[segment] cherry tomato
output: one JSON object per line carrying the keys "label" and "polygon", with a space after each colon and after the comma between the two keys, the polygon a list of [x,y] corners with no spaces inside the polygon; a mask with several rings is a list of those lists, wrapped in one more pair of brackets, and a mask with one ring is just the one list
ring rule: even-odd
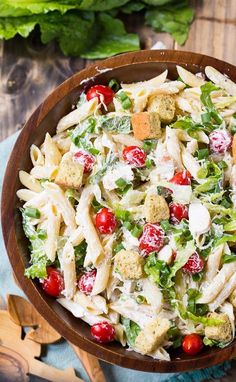
{"label": "cherry tomato", "polygon": [[96,273],[97,273],[95,269],[84,273],[79,279],[77,284],[80,291],[85,294],[88,295],[90,295],[93,289],[94,283],[95,283]]}
{"label": "cherry tomato", "polygon": [[173,202],[169,204],[170,218],[171,223],[176,224],[181,223],[179,222],[183,219],[188,219],[188,207],[179,203],[178,203]]}
{"label": "cherry tomato", "polygon": [[101,234],[110,234],[114,232],[117,226],[117,221],[115,216],[112,211],[108,210],[110,209],[104,207],[97,213],[95,219],[95,223],[97,228]]}
{"label": "cherry tomato", "polygon": [[84,173],[88,173],[91,172],[95,161],[95,159],[91,154],[86,151],[81,149],[75,153],[73,157],[74,161],[82,165],[83,165],[84,169]]}
{"label": "cherry tomato", "polygon": [[195,355],[199,353],[200,353],[203,348],[203,342],[201,338],[198,334],[193,333],[193,334],[186,335],[183,339],[182,344],[182,348],[185,353],[189,355]]}
{"label": "cherry tomato", "polygon": [[230,133],[226,130],[221,130],[217,129],[210,133],[209,138],[209,143],[211,152],[217,154],[223,154],[230,149],[230,148],[232,144],[232,137]]}
{"label": "cherry tomato", "polygon": [[153,224],[147,223],[144,227],[143,232],[139,240],[139,247],[143,252],[143,253],[147,255],[152,252],[156,251],[157,252],[161,250],[161,249],[164,245],[164,232],[160,225],[158,224]]}
{"label": "cherry tomato", "polygon": [[174,262],[176,260],[177,254],[174,250],[172,254],[172,261]]}
{"label": "cherry tomato", "polygon": [[170,181],[172,183],[180,185],[191,185],[191,179],[192,177],[189,171],[185,170],[183,171],[177,172]]}
{"label": "cherry tomato", "polygon": [[94,325],[91,326],[91,334],[96,341],[102,343],[107,343],[113,341],[115,338],[115,330],[113,326],[107,322],[105,321],[94,324]]}
{"label": "cherry tomato", "polygon": [[198,273],[202,271],[204,267],[204,262],[201,258],[197,252],[194,252],[190,257],[187,263],[183,266],[183,270],[188,273],[194,274]]}
{"label": "cherry tomato", "polygon": [[40,281],[42,285],[42,289],[49,295],[54,297],[58,297],[64,288],[64,280],[62,274],[56,269],[52,267],[47,267],[47,278]]}
{"label": "cherry tomato", "polygon": [[139,168],[140,167],[144,167],[145,165],[147,155],[146,154],[144,150],[137,146],[128,146],[123,149],[123,159],[129,164]]}
{"label": "cherry tomato", "polygon": [[93,98],[97,97],[99,103],[101,102],[105,104],[105,105],[109,105],[113,100],[113,98],[115,94],[111,88],[107,86],[101,85],[94,85],[88,91],[87,90],[86,97],[88,101],[92,99]]}

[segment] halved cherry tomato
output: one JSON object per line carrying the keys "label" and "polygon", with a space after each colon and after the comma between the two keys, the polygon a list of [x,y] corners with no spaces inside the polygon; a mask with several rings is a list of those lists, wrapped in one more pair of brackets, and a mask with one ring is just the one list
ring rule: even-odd
{"label": "halved cherry tomato", "polygon": [[188,273],[194,274],[198,273],[202,271],[204,267],[204,262],[201,258],[197,252],[194,252],[190,257],[187,263],[183,266],[183,270]]}
{"label": "halved cherry tomato", "polygon": [[115,338],[115,331],[114,327],[110,324],[108,322],[104,321],[105,322],[100,322],[95,324],[91,326],[91,334],[96,341],[102,343],[107,343],[113,341]]}
{"label": "halved cherry tomato", "polygon": [[109,105],[113,100],[113,98],[115,94],[111,88],[107,86],[101,85],[94,85],[88,91],[87,90],[86,97],[88,101],[92,99],[93,98],[97,97],[99,103],[101,102],[105,104],[105,105]]}
{"label": "halved cherry tomato", "polygon": [[97,228],[101,234],[110,234],[114,232],[117,226],[117,221],[115,216],[112,211],[111,212],[108,208],[104,207],[97,213],[95,219],[95,223]]}
{"label": "halved cherry tomato", "polygon": [[183,171],[177,172],[170,181],[172,183],[180,185],[191,185],[191,179],[192,177],[189,171],[185,170]]}
{"label": "halved cherry tomato", "polygon": [[170,218],[171,223],[176,224],[181,223],[179,222],[183,219],[188,219],[188,206],[173,202],[169,204]]}
{"label": "halved cherry tomato", "polygon": [[217,154],[223,154],[230,149],[230,148],[232,144],[232,137],[230,133],[226,130],[221,130],[217,129],[210,133],[209,138],[209,143],[211,152]]}
{"label": "halved cherry tomato", "polygon": [[89,271],[82,274],[82,275],[79,279],[77,284],[80,291],[85,294],[88,295],[92,294],[90,293],[92,292],[96,277],[96,269]]}
{"label": "halved cherry tomato", "polygon": [[80,164],[84,167],[84,173],[86,173],[91,172],[95,161],[95,159],[91,154],[84,150],[81,149],[77,151],[73,156],[74,161]]}
{"label": "halved cherry tomato", "polygon": [[123,149],[123,159],[129,164],[139,168],[140,167],[144,167],[146,161],[147,155],[144,150],[137,146],[128,146]]}
{"label": "halved cherry tomato", "polygon": [[183,339],[182,344],[182,348],[185,353],[189,355],[195,355],[199,353],[200,353],[203,348],[203,343],[202,339],[198,334],[194,333],[192,334],[186,335]]}
{"label": "halved cherry tomato", "polygon": [[152,252],[157,252],[161,250],[161,249],[164,245],[164,235],[165,235],[163,230],[159,224],[152,224],[148,223],[143,227],[143,232],[139,240],[139,247],[143,252],[143,253],[147,255]]}
{"label": "halved cherry tomato", "polygon": [[42,285],[42,289],[49,295],[54,297],[58,297],[64,288],[64,280],[62,274],[56,269],[52,267],[47,267],[47,277],[46,279],[40,280],[40,282]]}

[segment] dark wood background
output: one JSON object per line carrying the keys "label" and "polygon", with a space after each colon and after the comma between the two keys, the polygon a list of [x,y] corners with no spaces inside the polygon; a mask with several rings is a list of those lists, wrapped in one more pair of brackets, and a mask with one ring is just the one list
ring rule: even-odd
{"label": "dark wood background", "polygon": [[[4,139],[21,128],[32,112],[40,103],[55,87],[77,71],[90,64],[89,61],[78,58],[69,58],[62,55],[54,43],[42,46],[36,33],[26,40],[18,38],[5,42],[0,41],[0,68],[1,72],[0,95],[0,140]],[[155,33],[151,28],[144,26],[144,21],[142,15],[125,16],[124,19],[127,30],[139,33],[141,40],[142,49],[149,49],[158,41],[162,41],[168,49],[182,49],[207,54],[227,61],[236,65],[235,41],[236,37],[236,0],[193,0],[192,4],[196,11],[195,20],[192,24],[188,40],[182,48],[178,46],[169,35],[162,33]]]}

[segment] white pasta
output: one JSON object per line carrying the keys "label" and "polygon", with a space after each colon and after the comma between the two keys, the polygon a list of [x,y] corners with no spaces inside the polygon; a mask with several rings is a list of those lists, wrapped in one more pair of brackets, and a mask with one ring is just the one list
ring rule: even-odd
{"label": "white pasta", "polygon": [[21,170],[19,173],[19,177],[20,181],[24,186],[30,190],[35,192],[39,192],[42,191],[42,187],[38,181],[31,175],[26,172]]}
{"label": "white pasta", "polygon": [[[169,349],[181,340],[183,336],[193,333],[202,337],[205,345],[227,346],[231,336],[224,337],[224,330],[235,338],[236,276],[236,258],[234,251],[236,240],[236,141],[233,135],[236,109],[236,85],[225,75],[210,67],[206,67],[207,80],[204,74],[194,74],[182,67],[176,66],[180,79],[167,79],[167,70],[153,78],[135,83],[121,83],[117,92],[106,89],[111,99],[103,93],[105,88],[101,87],[96,96],[88,101],[84,93],[80,94],[77,106],[71,106],[70,112],[58,121],[55,134],[47,133],[39,146],[33,144],[30,149],[31,169],[18,171],[21,185],[16,195],[20,199],[23,229],[28,240],[31,256],[25,275],[41,282],[50,278],[58,303],[76,317],[102,330],[108,341],[116,340],[131,350],[158,360],[170,361]],[[102,341],[99,331],[90,330],[94,340]],[[50,291],[43,287],[45,293]]]}
{"label": "white pasta", "polygon": [[41,151],[37,146],[33,144],[30,149],[30,155],[33,166],[43,166],[45,162],[44,157]]}

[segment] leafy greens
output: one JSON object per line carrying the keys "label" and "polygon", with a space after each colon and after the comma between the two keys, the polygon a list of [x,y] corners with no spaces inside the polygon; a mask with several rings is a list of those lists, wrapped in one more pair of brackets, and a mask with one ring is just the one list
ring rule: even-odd
{"label": "leafy greens", "polygon": [[38,26],[40,30],[42,42],[46,44],[52,40],[56,40],[65,55],[78,56],[91,59],[108,57],[120,53],[130,51],[134,51],[139,49],[139,39],[137,35],[133,33],[127,33],[121,20],[114,17],[120,11],[126,13],[138,12],[146,9],[146,22],[157,30],[169,32],[180,44],[184,43],[187,37],[189,25],[193,18],[193,10],[188,7],[188,1],[182,1],[177,3],[173,0],[158,0],[160,1],[146,0],[137,2],[126,0],[65,0],[61,1],[55,0],[24,0],[20,1],[10,0],[2,0],[0,6],[0,39],[10,39],[18,34],[25,38]]}

